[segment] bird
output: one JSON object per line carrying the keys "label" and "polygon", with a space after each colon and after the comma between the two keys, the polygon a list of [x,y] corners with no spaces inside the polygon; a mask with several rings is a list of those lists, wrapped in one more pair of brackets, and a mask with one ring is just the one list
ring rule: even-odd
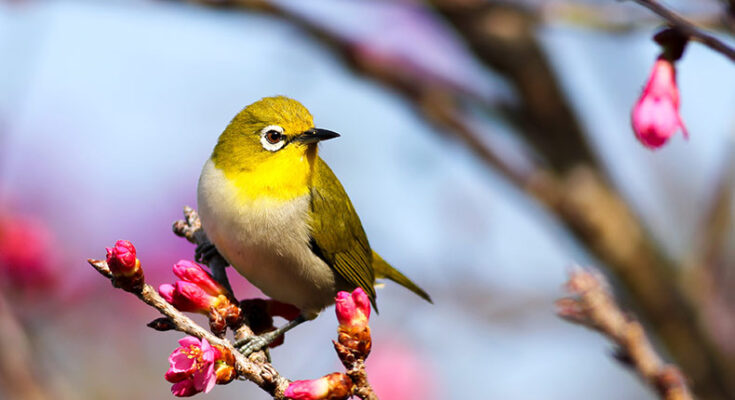
{"label": "bird", "polygon": [[432,302],[430,295],[372,250],[358,215],[343,186],[328,165],[318,154],[319,142],[339,137],[339,133],[315,127],[311,113],[299,102],[283,95],[263,98],[245,107],[231,121],[219,137],[210,157],[204,165],[198,182],[197,203],[202,227],[213,247],[197,250],[203,253],[216,251],[238,272],[270,298],[293,305],[301,310],[300,316],[273,331],[236,343],[240,351],[246,355],[264,348],[282,334],[303,322],[316,318],[323,309],[334,303],[337,292],[363,288],[377,312],[375,280],[387,278],[403,286],[427,301]]}

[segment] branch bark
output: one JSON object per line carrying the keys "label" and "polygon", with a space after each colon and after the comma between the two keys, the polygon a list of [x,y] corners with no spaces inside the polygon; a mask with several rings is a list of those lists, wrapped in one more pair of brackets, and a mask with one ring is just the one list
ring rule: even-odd
{"label": "branch bark", "polygon": [[603,276],[598,272],[579,268],[572,272],[566,286],[572,297],[560,299],[557,303],[559,316],[571,322],[586,326],[603,334],[618,346],[616,358],[625,365],[634,369],[643,380],[656,390],[662,400],[694,400],[682,374],[676,366],[664,363],[649,341],[641,324],[618,308]]}

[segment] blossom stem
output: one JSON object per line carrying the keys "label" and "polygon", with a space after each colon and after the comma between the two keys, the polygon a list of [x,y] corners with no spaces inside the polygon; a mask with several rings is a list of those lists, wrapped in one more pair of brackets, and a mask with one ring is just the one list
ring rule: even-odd
{"label": "blossom stem", "polygon": [[668,9],[656,0],[631,0],[647,8],[663,18],[671,25],[692,40],[699,42],[713,50],[727,57],[735,63],[735,49],[729,46],[715,37],[701,30],[693,24],[676,13]]}

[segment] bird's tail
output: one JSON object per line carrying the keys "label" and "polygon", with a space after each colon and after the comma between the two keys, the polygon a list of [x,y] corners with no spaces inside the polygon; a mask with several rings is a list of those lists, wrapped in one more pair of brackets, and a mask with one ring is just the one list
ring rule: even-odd
{"label": "bird's tail", "polygon": [[387,278],[403,286],[429,302],[433,303],[428,293],[427,293],[399,271],[386,262],[383,258],[374,251],[373,252],[373,266],[376,279],[382,279]]}

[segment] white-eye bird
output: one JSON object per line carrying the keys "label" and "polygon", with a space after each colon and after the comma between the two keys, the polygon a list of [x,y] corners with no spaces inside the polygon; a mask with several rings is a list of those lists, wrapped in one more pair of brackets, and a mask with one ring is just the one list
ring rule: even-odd
{"label": "white-eye bird", "polygon": [[261,349],[290,328],[306,320],[315,318],[321,310],[334,303],[336,292],[361,287],[369,296],[374,306],[376,295],[374,287],[376,278],[389,278],[431,302],[429,295],[372,250],[355,209],[336,176],[318,154],[318,142],[340,136],[332,131],[315,128],[312,116],[302,104],[290,98],[278,96],[264,98],[248,106],[238,113],[220,136],[211,156],[203,167],[198,186],[198,207],[203,229],[216,249],[236,270],[267,295],[276,300],[292,304],[301,310],[301,317],[276,330],[254,338],[243,344],[241,351],[247,354]]}

